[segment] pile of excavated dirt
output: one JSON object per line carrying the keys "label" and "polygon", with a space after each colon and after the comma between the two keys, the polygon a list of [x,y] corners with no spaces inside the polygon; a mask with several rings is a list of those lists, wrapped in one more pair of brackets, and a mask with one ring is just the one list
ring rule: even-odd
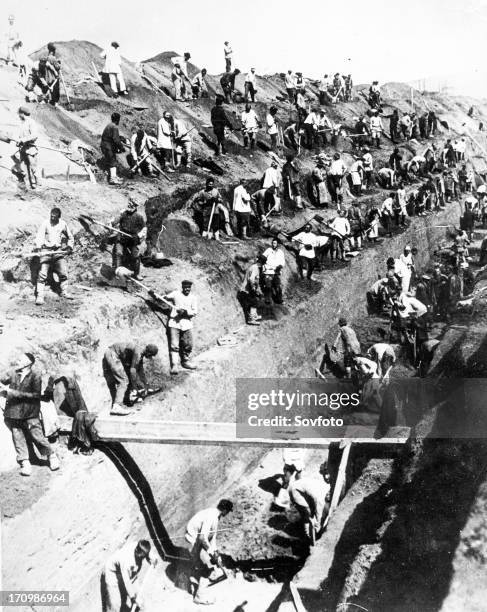
{"label": "pile of excavated dirt", "polygon": [[[406,242],[414,241],[421,248],[419,264],[424,265],[446,230],[433,226],[457,224],[459,208],[455,203],[439,215],[413,220],[410,230],[365,251],[348,266],[328,266],[309,284],[299,282],[293,252],[286,252],[285,307],[270,309],[260,329],[246,329],[236,295],[248,260],[270,242],[264,235],[231,246],[209,242],[196,235],[193,223],[184,209],[189,196],[202,187],[209,172],[199,166],[173,174],[170,181],[139,178],[125,180],[121,188],[109,188],[100,169],[97,184],[63,181],[65,159],[55,167],[57,180],[45,179],[37,193],[18,194],[11,177],[2,182],[0,245],[2,306],[7,321],[2,339],[9,348],[0,357],[2,369],[21,351],[33,351],[46,373],[65,365],[75,369],[90,410],[107,411],[110,402],[100,367],[105,348],[115,341],[131,338],[158,343],[162,351],[148,375],[164,390],[144,403],[137,417],[181,420],[234,421],[234,380],[238,377],[310,375],[321,353],[323,341],[333,339],[339,314],[358,322],[365,314],[365,293],[390,254],[399,254]],[[135,534],[146,535],[151,530],[146,514],[141,514],[147,494],[168,535],[180,534],[191,513],[214,502],[232,488],[241,503],[236,515],[249,539],[247,553],[253,557],[263,538],[272,541],[268,555],[295,558],[295,534],[288,534],[281,515],[248,501],[257,492],[249,483],[242,484],[243,475],[254,472],[265,451],[205,446],[125,445],[125,451],[138,469],[128,474],[100,450],[90,457],[73,456],[62,449],[62,472],[50,475],[45,467],[35,467],[35,485],[15,483],[15,464],[7,432],[1,425],[0,438],[4,452],[0,485],[8,494],[2,502],[5,556],[24,550],[13,565],[3,570],[5,588],[38,588],[39,584],[72,589],[73,609],[98,609],[98,574],[106,556]],[[101,69],[100,49],[86,42],[57,43],[74,110],[30,105],[46,141],[57,146],[77,138],[96,148],[111,111],[122,112],[121,131],[128,136],[140,122],[152,133],[163,110],[169,110],[196,128],[194,143],[195,158],[212,159],[212,130],[208,128],[211,100],[175,104],[170,96],[154,91],[135,66],[124,63],[130,93],[127,99],[110,99],[97,84],[84,80],[92,62]],[[161,293],[176,288],[185,277],[194,280],[200,307],[195,330],[196,373],[169,377],[165,317],[152,309],[138,290],[107,285],[98,274],[101,262],[110,263],[110,255],[101,251],[79,223],[78,216],[86,213],[106,223],[124,208],[128,195],[135,195],[151,214],[149,231],[151,238],[163,222],[167,229],[159,237],[159,247],[174,264],[164,269],[144,269],[146,283]],[[74,301],[68,305],[49,291],[44,308],[34,307],[31,271],[27,262],[12,258],[12,251],[31,248],[36,229],[53,205],[59,205],[76,238],[76,251],[68,261]],[[215,180],[227,200],[241,175],[253,188],[270,162],[261,146],[252,154],[243,150],[238,131],[230,137],[230,155],[217,160],[224,173]],[[259,78],[257,111],[262,118],[270,104],[276,104],[285,124],[294,114],[282,99],[284,81],[278,75]],[[418,108],[432,107],[447,119],[454,135],[464,133],[468,103],[425,97],[417,100]],[[0,68],[0,94],[11,101],[4,105],[4,122],[16,125],[15,111],[23,96],[12,69]],[[331,119],[351,126],[354,116],[367,112],[367,103],[360,99],[328,109]],[[168,88],[168,54],[149,60],[143,67]],[[402,86],[390,85],[390,104],[404,111],[410,107]],[[281,226],[294,228],[314,212],[295,216],[287,203]],[[241,327],[236,348],[217,347],[216,338]],[[298,159],[303,173],[303,193],[314,161],[305,150]],[[385,192],[376,188],[360,201],[363,208],[382,202]],[[387,140],[382,150],[374,152],[377,167],[384,163],[392,150]],[[350,140],[341,138],[339,146],[347,163],[352,160]],[[49,166],[51,153],[40,151],[40,167]],[[238,115],[244,107],[239,103],[228,110]],[[134,488],[134,480],[145,494],[141,498]],[[315,104],[317,91],[314,85],[309,94]],[[215,91],[219,77],[209,78]],[[127,165],[120,155],[122,175]],[[442,130],[440,141],[451,134]],[[253,527],[259,532],[250,540]]]}

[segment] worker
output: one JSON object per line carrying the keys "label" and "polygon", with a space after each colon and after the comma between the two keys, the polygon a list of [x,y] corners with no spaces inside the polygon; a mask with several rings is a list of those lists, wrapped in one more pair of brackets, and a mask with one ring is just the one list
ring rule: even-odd
{"label": "worker", "polygon": [[48,88],[49,96],[49,102],[52,106],[56,106],[58,104],[60,97],[60,85],[61,61],[56,54],[56,48],[54,43],[48,43],[47,48],[47,55],[44,59],[44,77]]}
{"label": "worker", "polygon": [[378,110],[374,110],[372,115],[370,119],[370,130],[372,141],[373,143],[375,140],[376,147],[380,149],[381,135],[384,130],[382,120],[378,113]]}
{"label": "worker", "polygon": [[[276,193],[279,192],[281,186],[282,180],[282,173],[279,169],[278,163],[276,159],[272,159],[271,164],[264,172],[262,180],[262,188],[266,189],[269,187],[274,186],[276,190]],[[276,213],[280,211],[280,205],[279,198],[275,197],[276,201],[276,205],[274,209]]]}
{"label": "worker", "polygon": [[225,40],[224,46],[225,68],[225,72],[229,73],[232,71],[232,67],[233,51],[229,42]]}
{"label": "worker", "polygon": [[213,128],[213,130],[217,140],[217,146],[216,155],[226,154],[225,141],[225,128],[227,128],[231,131],[233,131],[233,127],[229,120],[223,107],[223,103],[224,99],[220,96],[217,96],[214,106],[211,111],[211,121]]}
{"label": "worker", "polygon": [[157,300],[170,302],[174,305],[170,313],[167,327],[171,373],[173,376],[179,372],[178,365],[178,355],[182,368],[189,370],[197,370],[196,366],[189,360],[193,349],[193,320],[198,311],[197,299],[192,290],[193,281],[183,280],[181,286],[181,290],[174,290],[167,294],[161,296],[151,291],[150,295]]}
{"label": "worker", "polygon": [[298,511],[302,520],[305,534],[308,540],[310,545],[314,544],[316,538],[320,533],[329,510],[330,494],[330,484],[322,478],[313,478],[309,476],[303,476],[301,471],[297,470],[295,465],[285,465],[284,470],[284,478],[291,501]]}
{"label": "worker", "polygon": [[299,93],[304,97],[306,90],[306,80],[303,76],[302,72],[296,72],[296,89],[297,93]]}
{"label": "worker", "polygon": [[174,117],[168,112],[164,112],[157,125],[157,148],[158,160],[161,164],[162,168],[169,173],[173,173],[174,171],[168,164],[173,158],[173,143],[172,139],[174,131]]}
{"label": "worker", "polygon": [[388,301],[388,278],[384,277],[374,282],[366,294],[367,304],[367,309],[369,314],[381,314]]}
{"label": "worker", "polygon": [[24,106],[18,108],[18,115],[20,124],[17,136],[16,143],[18,149],[12,157],[14,164],[12,168],[12,173],[18,178],[20,187],[25,188],[25,177],[27,175],[31,189],[35,190],[37,187],[37,162],[38,150],[37,145],[38,133],[37,126],[30,117],[30,110]]}
{"label": "worker", "polygon": [[274,151],[277,147],[278,141],[279,127],[278,122],[276,117],[278,110],[276,106],[271,106],[266,116],[266,129],[267,133],[270,137],[271,141],[271,147]]}
{"label": "worker", "polygon": [[343,349],[344,359],[344,364],[346,371],[347,378],[351,377],[352,358],[361,354],[361,347],[354,329],[348,325],[346,318],[340,316],[338,323],[340,329],[338,334],[332,347],[332,351],[336,353],[337,351],[338,342],[341,341]]}
{"label": "worker", "polygon": [[127,89],[122,70],[122,59],[119,50],[119,43],[114,41],[111,45],[100,54],[101,58],[105,59],[105,64],[102,71],[104,74],[108,74],[111,89],[114,97],[118,97],[119,94],[124,96],[128,95]]}
{"label": "worker", "polygon": [[219,521],[233,511],[233,503],[226,499],[221,499],[216,506],[199,511],[187,523],[185,539],[191,546],[191,556],[192,564],[191,577],[192,583],[195,587],[193,595],[195,604],[210,604],[214,603],[207,589],[214,569],[222,565],[217,546],[217,537]]}
{"label": "worker", "polygon": [[364,176],[363,180],[364,188],[368,190],[374,183],[374,161],[369,149],[370,148],[366,146],[362,148],[363,152],[362,159],[364,171]]}
{"label": "worker", "polygon": [[144,359],[151,359],[158,354],[158,347],[153,344],[148,344],[142,347],[134,341],[113,343],[105,352],[102,363],[103,369],[103,374],[110,392],[112,403],[110,414],[117,416],[126,416],[132,412],[129,408],[122,406],[128,398],[132,390],[144,397],[150,390],[148,385],[144,368]]}
{"label": "worker", "polygon": [[237,231],[240,238],[244,240],[248,238],[248,233],[250,218],[252,212],[251,203],[250,205],[251,197],[244,185],[245,179],[241,178],[238,185],[234,190],[233,197],[233,209],[237,218]]}
{"label": "worker", "polygon": [[240,69],[234,69],[233,72],[224,73],[220,80],[220,84],[224,93],[225,101],[229,104],[232,102],[235,88],[235,81],[238,74],[240,74]]}
{"label": "worker", "polygon": [[347,218],[349,222],[350,232],[350,241],[352,248],[362,249],[362,238],[365,228],[364,218],[358,202],[354,201],[347,212]]}
{"label": "worker", "polygon": [[324,105],[328,103],[330,99],[329,95],[330,81],[328,74],[325,74],[323,78],[319,82],[318,88],[319,96],[319,101],[320,105]]}
{"label": "worker", "polygon": [[388,236],[392,236],[392,221],[394,214],[393,205],[395,196],[395,192],[390,192],[388,197],[384,200],[380,209],[381,218],[381,222],[385,230],[385,232]]}
{"label": "worker", "polygon": [[258,218],[262,225],[267,222],[267,218],[273,211],[280,210],[280,201],[276,193],[276,189],[275,185],[270,185],[269,187],[260,189],[253,193],[251,197],[251,202],[255,207]]}
{"label": "worker", "polygon": [[296,78],[292,70],[288,70],[284,78],[286,91],[288,95],[289,102],[294,105],[296,98]]}
{"label": "worker", "polygon": [[[72,233],[65,221],[61,219],[61,212],[59,208],[55,207],[50,211],[50,218],[42,223],[37,232],[35,243],[36,245],[35,250],[44,251],[40,257],[40,267],[37,279],[36,292],[36,305],[40,305],[44,304],[44,296],[46,283],[50,270],[58,276],[60,296],[66,299],[73,299],[67,290],[67,268],[65,260],[65,255],[72,252],[74,245],[74,238]],[[49,255],[49,251],[54,252]]]}
{"label": "worker", "polygon": [[318,208],[328,208],[328,192],[326,186],[326,157],[322,155],[319,155],[316,162],[316,166],[311,173],[311,193],[310,195],[313,205]]}
{"label": "worker", "polygon": [[196,193],[191,200],[190,205],[193,208],[195,220],[202,236],[209,239],[213,238],[218,241],[220,237],[220,229],[223,225],[228,236],[233,235],[230,225],[228,209],[224,206],[222,198],[217,188],[215,188],[213,178],[207,177],[205,188]]}
{"label": "worker", "polygon": [[370,132],[369,127],[365,121],[365,117],[361,116],[356,119],[354,127],[354,132],[352,140],[352,147],[358,149],[362,147],[367,143]]}
{"label": "worker", "polygon": [[396,173],[392,168],[384,167],[377,170],[377,180],[380,186],[385,189],[393,189],[395,185]]}
{"label": "worker", "polygon": [[297,256],[297,261],[298,271],[302,280],[304,277],[303,272],[306,268],[306,275],[308,280],[312,280],[312,275],[316,262],[316,253],[315,249],[318,245],[317,236],[312,231],[312,226],[308,223],[304,228],[304,230],[293,237],[291,241],[296,242],[301,246]]}
{"label": "worker", "polygon": [[408,113],[404,113],[400,120],[399,124],[402,132],[403,137],[407,140],[411,139],[412,133],[412,121],[410,116]]}
{"label": "worker", "polygon": [[180,56],[174,56],[171,58],[171,62],[174,66],[178,65],[180,69],[182,76],[183,81],[182,90],[183,98],[186,98],[186,94],[188,93],[186,89],[186,83],[191,84],[189,76],[189,67],[188,63],[191,58],[191,54],[189,52],[185,52],[182,57]]}
{"label": "worker", "polygon": [[248,102],[246,103],[245,108],[241,115],[241,120],[244,144],[244,148],[248,148],[250,140],[250,148],[252,151],[255,147],[256,137],[257,132],[262,126],[262,125],[255,111]]}
{"label": "worker", "polygon": [[103,570],[102,579],[103,606],[104,612],[119,612],[123,610],[142,610],[142,600],[140,594],[140,574],[144,560],[155,565],[155,561],[151,562],[150,554],[151,546],[149,541],[142,539],[137,542],[133,541],[128,542],[108,559]]}
{"label": "worker", "polygon": [[130,143],[130,150],[132,170],[135,170],[138,174],[142,173],[150,177],[154,175],[154,168],[151,159],[151,154],[157,143],[156,139],[148,135],[140,126],[132,136]]}
{"label": "worker", "polygon": [[181,166],[181,162],[183,161],[186,168],[190,168],[192,161],[192,137],[191,135],[192,129],[188,129],[183,119],[179,118],[175,118],[173,124],[173,139],[175,155],[175,167],[177,168]]}
{"label": "worker", "polygon": [[114,244],[112,254],[112,264],[115,271],[119,266],[124,266],[133,272],[133,279],[140,280],[143,278],[140,271],[141,265],[141,253],[140,244],[145,239],[147,230],[145,219],[141,214],[137,212],[138,203],[134,197],[129,196],[127,208],[122,212],[120,216],[112,221],[111,226],[119,229],[121,233],[116,232],[111,240]]}
{"label": "worker", "polygon": [[345,252],[345,241],[349,238],[351,231],[351,227],[347,215],[347,211],[341,210],[338,215],[328,225],[332,231],[331,237],[332,241],[331,254],[331,259],[346,261]]}
{"label": "worker", "polygon": [[116,154],[124,151],[124,146],[120,137],[118,125],[119,126],[121,117],[119,113],[115,112],[111,116],[111,121],[104,129],[101,138],[101,150],[104,156],[109,172],[109,184],[114,185],[119,185],[122,181],[117,177],[116,166]]}
{"label": "worker", "polygon": [[394,349],[390,344],[384,343],[376,343],[368,349],[367,354],[370,358],[376,362],[377,366],[377,372],[382,379],[388,379],[390,376],[390,372],[396,361],[396,357]]}
{"label": "worker", "polygon": [[15,17],[11,13],[8,17],[9,26],[6,34],[7,50],[6,64],[12,63],[13,65],[17,65],[17,60],[18,60],[16,52],[17,44],[20,40],[20,35],[15,25]]}
{"label": "worker", "polygon": [[244,87],[244,98],[247,103],[250,97],[253,104],[255,102],[256,86],[256,68],[251,68],[250,72],[248,72],[245,78]]}
{"label": "worker", "polygon": [[286,186],[289,199],[294,201],[297,209],[303,209],[300,182],[300,172],[293,155],[288,155],[286,158],[286,162],[282,169],[282,175],[284,183]]}
{"label": "worker", "polygon": [[281,273],[285,265],[285,259],[283,251],[279,247],[279,241],[273,237],[271,246],[265,250],[262,256],[263,264],[262,270],[263,282],[263,291],[266,304],[271,304],[271,299],[278,304],[282,304],[283,300],[281,278]]}
{"label": "worker", "polygon": [[337,210],[340,210],[343,199],[343,193],[342,186],[343,178],[347,172],[347,168],[339,153],[335,153],[328,173],[327,182],[328,189],[331,195],[332,204],[337,204]]}
{"label": "worker", "polygon": [[369,103],[372,108],[380,107],[381,103],[381,98],[380,89],[377,81],[373,81],[373,82],[369,89]]}
{"label": "worker", "polygon": [[363,160],[362,157],[355,157],[355,161],[353,163],[350,168],[349,174],[351,183],[351,189],[353,196],[360,197],[362,193],[362,189],[364,174]]}
{"label": "worker", "polygon": [[350,74],[345,77],[345,82],[344,101],[348,102],[352,101],[353,91],[353,82],[351,74]]}
{"label": "worker", "polygon": [[411,245],[406,245],[403,252],[399,258],[399,263],[402,268],[402,284],[401,291],[406,293],[410,290],[411,279],[415,269],[412,252]]}
{"label": "worker", "polygon": [[262,256],[257,256],[247,269],[240,289],[241,294],[239,298],[242,304],[244,311],[247,325],[254,326],[259,326],[262,318],[257,312],[257,308],[259,299],[262,295],[262,291],[260,286],[260,282],[262,266],[264,260]]}
{"label": "worker", "polygon": [[50,469],[54,471],[59,469],[60,463],[56,454],[44,434],[40,418],[40,405],[42,385],[42,377],[33,354],[24,352],[16,361],[12,369],[0,377],[0,395],[6,398],[5,406],[3,412],[5,424],[11,433],[17,461],[20,467],[20,474],[27,477],[33,473],[29,458],[29,444],[33,443],[38,449],[42,456],[48,458]]}
{"label": "worker", "polygon": [[399,123],[400,121],[398,111],[397,109],[394,109],[393,113],[388,117],[390,121],[389,126],[391,140],[395,144],[399,137]]}
{"label": "worker", "polygon": [[308,113],[306,118],[303,123],[305,138],[305,145],[307,149],[313,149],[315,144],[318,139],[318,134],[319,116],[317,110],[313,109],[312,111]]}
{"label": "worker", "polygon": [[182,71],[179,62],[175,63],[171,73],[171,80],[173,84],[174,90],[174,97],[175,101],[186,101],[186,91],[183,72]]}
{"label": "worker", "polygon": [[207,70],[208,69],[204,68],[195,75],[191,81],[192,95],[193,99],[204,98],[208,98],[208,87],[206,81]]}

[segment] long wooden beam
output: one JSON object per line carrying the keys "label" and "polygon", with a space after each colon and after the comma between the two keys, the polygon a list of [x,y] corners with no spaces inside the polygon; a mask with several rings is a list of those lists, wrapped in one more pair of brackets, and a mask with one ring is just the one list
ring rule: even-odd
{"label": "long wooden beam", "polygon": [[[342,438],[301,438],[284,436],[273,438],[237,438],[236,423],[145,420],[140,420],[127,417],[114,417],[104,416],[97,419],[95,424],[101,440],[108,442],[215,445],[263,447],[280,447],[284,448],[293,447],[318,448],[328,447],[332,442],[339,442]],[[360,444],[380,444],[399,445],[406,443],[407,437],[392,437],[376,440],[370,437],[370,429],[362,426],[348,427],[346,438]],[[71,432],[72,419],[68,417],[59,417],[62,432]],[[404,427],[400,432],[404,435]]]}

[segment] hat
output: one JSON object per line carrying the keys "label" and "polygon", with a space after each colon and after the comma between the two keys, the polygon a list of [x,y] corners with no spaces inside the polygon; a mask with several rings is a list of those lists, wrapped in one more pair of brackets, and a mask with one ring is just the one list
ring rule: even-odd
{"label": "hat", "polygon": [[404,248],[405,252],[406,250],[411,251],[411,247],[410,245],[406,245]]}
{"label": "hat", "polygon": [[182,287],[191,287],[193,284],[193,282],[188,280],[183,280],[182,283]]}
{"label": "hat", "polygon": [[30,116],[30,111],[27,107],[23,106],[20,106],[18,110],[19,115],[20,114],[23,114],[27,116]]}
{"label": "hat", "polygon": [[115,48],[119,48],[119,46],[118,42],[115,41],[111,43],[111,46]]}
{"label": "hat", "polygon": [[152,357],[158,354],[158,348],[156,345],[152,344],[147,344],[145,348],[145,350],[146,356],[151,357]]}

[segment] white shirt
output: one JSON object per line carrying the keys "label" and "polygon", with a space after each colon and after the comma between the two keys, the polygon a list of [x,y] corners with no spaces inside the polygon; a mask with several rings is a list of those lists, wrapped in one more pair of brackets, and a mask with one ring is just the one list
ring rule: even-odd
{"label": "white shirt", "polygon": [[393,199],[389,196],[383,203],[380,210],[381,214],[384,214],[392,216],[394,214],[393,211]]}
{"label": "white shirt", "polygon": [[170,59],[174,66],[175,64],[179,64],[181,71],[186,78],[188,78],[188,68],[187,61],[183,58],[185,57],[174,57]]}
{"label": "white shirt", "polygon": [[179,119],[174,119],[174,130],[175,136],[178,140],[182,142],[186,142],[191,141],[191,135],[185,124],[183,120]]}
{"label": "white shirt", "polygon": [[374,378],[380,378],[377,372],[378,368],[377,363],[365,357],[356,357],[355,360],[356,367],[365,375],[371,376],[369,377]]}
{"label": "white shirt", "polygon": [[267,260],[266,261],[263,267],[263,274],[274,274],[277,267],[281,265],[282,269],[285,265],[285,261],[284,254],[282,250],[278,248],[275,251],[271,246],[263,253],[263,257]]}
{"label": "white shirt", "polygon": [[393,360],[393,364],[396,360],[395,352],[392,346],[386,343],[375,343],[367,352],[368,355],[372,355],[374,352],[378,361],[381,361],[384,355],[387,354],[391,356]]}
{"label": "white shirt", "polygon": [[233,200],[233,210],[237,212],[247,213],[251,212],[250,200],[250,196],[249,194],[243,185],[239,185],[234,189]]}
{"label": "white shirt", "polygon": [[319,120],[317,114],[314,112],[310,112],[306,118],[304,122],[306,124],[311,124],[316,127],[318,126]]}
{"label": "white shirt", "polygon": [[253,109],[249,111],[243,111],[241,115],[241,119],[242,125],[245,130],[257,130],[259,122],[257,115]]}
{"label": "white shirt", "polygon": [[[175,290],[164,296],[174,303],[174,306],[171,312],[168,324],[169,327],[175,328],[185,331],[193,328],[193,318],[197,313],[197,297],[191,293],[186,296],[179,290]],[[182,316],[176,311],[179,309],[185,309],[190,317]]]}
{"label": "white shirt", "polygon": [[251,71],[249,71],[246,76],[245,81],[246,82],[252,83],[255,87],[256,81],[256,77],[257,75]]}
{"label": "white shirt", "polygon": [[34,147],[35,143],[38,137],[38,131],[37,126],[34,122],[30,117],[26,117],[24,120],[20,120],[20,125],[19,127],[17,140],[24,142],[32,141]]}
{"label": "white shirt", "polygon": [[342,217],[338,216],[330,224],[330,228],[334,230],[340,237],[343,237],[349,235],[351,230],[349,221],[346,217]]}
{"label": "white shirt", "polygon": [[268,113],[266,117],[267,131],[268,134],[276,134],[278,133],[278,129],[276,121],[274,116],[269,113]]}
{"label": "white shirt", "polygon": [[[299,256],[309,258],[314,258],[316,255],[314,247],[317,246],[317,236],[311,232],[305,232],[303,231],[291,239],[303,245],[302,246],[299,252]],[[310,246],[312,248],[306,248],[306,246]]]}
{"label": "white shirt", "polygon": [[136,563],[135,556],[135,549],[138,543],[134,541],[130,541],[108,559],[105,566],[105,574],[113,573],[117,576],[121,576],[128,596],[131,598],[135,596],[135,592],[133,588],[133,582],[138,575],[142,566],[141,562],[140,566]]}
{"label": "white shirt", "polygon": [[363,159],[364,167],[367,170],[373,170],[373,158],[370,152],[368,152],[363,155]]}
{"label": "white shirt", "polygon": [[399,258],[400,262],[410,271],[413,266],[413,260],[412,255],[410,252],[407,256],[406,254],[402,253]]}
{"label": "white shirt", "polygon": [[212,544],[212,550],[216,550],[216,537],[218,528],[219,512],[218,508],[207,508],[196,513],[189,521],[186,528],[186,540],[193,545],[195,544],[199,536],[207,540]]}
{"label": "white shirt", "polygon": [[171,132],[171,126],[167,120],[163,117],[158,121],[157,132],[157,147],[164,149],[172,149]]}
{"label": "white shirt", "polygon": [[275,186],[277,189],[280,185],[281,179],[281,173],[278,169],[271,166],[271,167],[267,168],[264,174],[263,181],[263,188],[265,189],[271,186]]}
{"label": "white shirt", "polygon": [[100,57],[105,58],[105,63],[103,71],[104,73],[108,73],[117,74],[121,72],[121,66],[122,60],[118,48],[110,46],[104,51],[100,55]]}
{"label": "white shirt", "polygon": [[382,122],[381,117],[377,116],[372,116],[370,120],[370,129],[373,131],[381,131],[383,130],[383,126]]}
{"label": "white shirt", "polygon": [[38,230],[35,243],[37,248],[59,248],[65,245],[73,248],[74,244],[74,238],[65,221],[61,219],[59,221],[56,225],[52,225],[49,219],[42,223]]}
{"label": "white shirt", "polygon": [[233,51],[229,43],[228,45],[224,45],[224,52],[225,58],[229,59],[232,57],[233,53]]}
{"label": "white shirt", "polygon": [[290,73],[292,74],[286,73],[285,78],[285,85],[287,89],[292,89],[296,87],[296,78],[294,74]]}
{"label": "white shirt", "polygon": [[345,164],[342,159],[337,159],[339,160],[333,160],[330,166],[330,171],[328,172],[332,175],[337,176],[342,176],[346,173],[347,168]]}
{"label": "white shirt", "polygon": [[399,316],[402,318],[406,318],[412,313],[416,312],[418,318],[419,317],[427,313],[427,307],[421,302],[417,299],[413,297],[401,294],[399,301],[405,306],[405,310],[399,310]]}

